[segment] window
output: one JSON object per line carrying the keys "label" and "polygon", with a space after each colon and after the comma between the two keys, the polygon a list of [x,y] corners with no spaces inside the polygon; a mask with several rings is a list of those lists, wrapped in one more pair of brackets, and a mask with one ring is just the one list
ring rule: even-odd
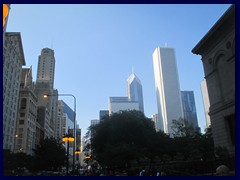
{"label": "window", "polygon": [[231,141],[232,145],[235,146],[235,114],[232,114],[232,115],[225,117],[226,125],[227,123],[227,128]]}
{"label": "window", "polygon": [[19,124],[24,124],[24,120],[20,119],[22,120],[19,120]]}
{"label": "window", "polygon": [[21,109],[26,109],[27,101],[24,97],[21,101]]}

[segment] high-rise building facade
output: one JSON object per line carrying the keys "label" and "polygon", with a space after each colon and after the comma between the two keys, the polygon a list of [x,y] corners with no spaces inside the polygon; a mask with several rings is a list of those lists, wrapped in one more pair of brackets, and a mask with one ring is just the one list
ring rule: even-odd
{"label": "high-rise building facade", "polygon": [[8,149],[13,151],[14,147],[14,142],[16,139],[16,121],[18,109],[19,94],[22,69],[22,66],[25,65],[25,60],[22,43],[21,36],[20,32],[5,32],[5,41],[3,47],[3,149]]}
{"label": "high-rise building facade", "polygon": [[210,106],[208,93],[207,86],[205,78],[201,83],[201,90],[203,102],[205,115],[206,123],[206,127],[209,128],[211,124],[211,122],[209,114],[209,110]]}
{"label": "high-rise building facade", "polygon": [[50,84],[50,88],[53,89],[54,85],[54,79],[55,65],[55,61],[54,52],[53,50],[48,48],[43,48],[45,49],[42,49],[40,57],[39,55],[38,63],[37,78],[36,82],[48,82]]}
{"label": "high-rise building facade", "polygon": [[129,101],[131,101],[138,102],[139,104],[139,110],[144,113],[143,97],[142,86],[140,79],[137,77],[135,73],[132,73],[127,80],[127,94]]}
{"label": "high-rise building facade", "polygon": [[138,102],[130,101],[129,102],[128,97],[110,97],[109,100],[109,115],[114,114],[112,113],[116,113],[120,111],[135,110],[139,111],[139,104]]}
{"label": "high-rise building facade", "polygon": [[66,133],[66,118],[64,118],[64,104],[62,100],[58,100],[57,115],[57,120],[55,125],[56,129],[55,127],[56,137],[57,139],[61,140],[62,138]]}
{"label": "high-rise building facade", "polygon": [[193,91],[181,91],[182,106],[183,108],[184,120],[188,121],[194,128],[198,128],[198,123],[196,109],[195,100]]}
{"label": "high-rise building facade", "polygon": [[159,129],[158,120],[158,115],[157,114],[153,114],[151,117],[151,119],[154,123],[155,129],[157,131],[161,130]]}
{"label": "high-rise building facade", "polygon": [[35,94],[34,93],[34,85],[32,79],[32,68],[23,68],[22,71],[20,87],[19,100],[18,112],[16,126],[16,139],[14,147],[14,152],[22,152],[31,155],[33,155],[33,151],[36,147],[36,133],[37,111],[37,98]]}
{"label": "high-rise building facade", "polygon": [[71,129],[71,132],[74,128],[74,116],[75,112],[63,101],[62,100],[63,104],[63,111],[66,117],[66,133],[70,131],[67,130]]}
{"label": "high-rise building facade", "polygon": [[109,110],[100,110],[99,115],[99,120],[102,120],[105,116],[109,116]]}
{"label": "high-rise building facade", "polygon": [[178,76],[177,65],[176,63],[175,52],[173,48],[164,47],[164,48],[157,47],[153,54],[153,62],[155,82],[155,86],[157,101],[158,110],[159,128],[161,130],[168,134],[172,134],[173,132],[171,127],[172,125],[172,120],[176,119],[177,120],[183,116],[182,105],[181,101],[180,88]]}
{"label": "high-rise building facade", "polygon": [[[57,118],[58,96],[58,91],[54,89],[54,83],[55,61],[54,52],[53,50],[48,48],[45,48],[41,50],[41,54],[38,59],[37,80],[36,78],[35,92],[38,98],[38,100],[37,104],[39,109],[39,113],[43,113],[43,115],[37,115],[44,119],[39,120],[41,121],[46,121],[42,123],[45,127],[40,128],[41,129],[43,128],[44,138],[49,137],[53,137],[52,136],[56,138],[57,134],[55,130],[56,126]],[[44,98],[45,94],[49,94],[48,98]]]}

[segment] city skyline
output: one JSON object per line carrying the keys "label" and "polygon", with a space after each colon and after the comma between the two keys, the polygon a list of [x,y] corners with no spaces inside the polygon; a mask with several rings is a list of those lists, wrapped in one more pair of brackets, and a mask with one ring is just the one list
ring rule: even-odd
{"label": "city skyline", "polygon": [[[77,121],[84,135],[88,126],[90,126],[90,121],[99,117],[99,111],[103,109],[108,109],[108,97],[113,96],[123,96],[125,93],[125,81],[132,66],[134,66],[136,72],[141,80],[143,88],[144,110],[147,117],[157,113],[157,107],[153,73],[152,54],[154,50],[157,46],[165,46],[166,41],[170,46],[176,50],[176,59],[178,68],[180,84],[180,90],[187,90],[194,91],[197,111],[198,123],[204,133],[205,119],[201,94],[200,85],[204,77],[204,74],[200,57],[191,53],[191,50],[194,46],[218,20],[230,6],[225,4],[201,5],[105,5],[23,5],[18,5],[12,4],[8,19],[7,32],[21,32],[23,48],[26,62],[26,68],[32,66],[33,79],[36,80],[38,56],[43,48],[47,47],[54,50],[56,63],[55,70],[54,88],[60,93],[70,93],[75,95],[77,99]],[[73,107],[71,99],[61,97],[71,108]]]}

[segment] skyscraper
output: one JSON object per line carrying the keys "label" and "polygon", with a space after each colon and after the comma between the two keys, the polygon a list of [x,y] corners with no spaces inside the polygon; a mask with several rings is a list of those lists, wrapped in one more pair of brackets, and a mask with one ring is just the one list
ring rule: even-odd
{"label": "skyscraper", "polygon": [[113,115],[111,114],[116,113],[120,111],[135,110],[139,111],[139,103],[135,101],[129,101],[128,97],[109,97],[109,115]]}
{"label": "skyscraper", "polygon": [[25,65],[25,60],[23,48],[22,44],[21,35],[19,32],[5,32],[5,41],[3,49],[3,149],[8,149],[12,151],[14,148],[14,142],[16,139],[16,121],[18,109],[19,94],[20,88],[21,76],[22,70],[22,66]]}
{"label": "skyscraper", "polygon": [[[44,130],[44,137],[47,138],[45,137],[57,136],[56,131],[53,129],[57,128],[55,127],[57,120],[58,92],[54,87],[54,83],[55,61],[54,52],[52,49],[46,48],[41,49],[41,54],[38,59],[37,79],[36,80],[35,90],[34,90],[38,98],[38,103],[37,101],[38,108],[41,107],[41,108],[42,109],[38,111],[43,113],[42,117],[43,123],[47,126],[43,128]],[[47,94],[51,95],[47,98],[43,98],[45,97],[43,96]],[[47,116],[48,112],[49,114],[49,119]],[[47,113],[44,112],[46,111]]]}
{"label": "skyscraper", "polygon": [[34,93],[34,87],[32,79],[32,68],[23,68],[22,70],[20,86],[19,98],[18,109],[16,127],[16,139],[13,152],[22,152],[28,154],[33,155],[36,143],[36,133],[37,111],[37,98],[35,94]]}
{"label": "skyscraper", "polygon": [[210,105],[208,93],[206,81],[206,79],[204,79],[201,83],[201,88],[202,96],[204,107],[206,121],[206,125],[207,129],[209,126],[210,128],[211,122],[209,114],[209,111]]}
{"label": "skyscraper", "polygon": [[139,110],[142,112],[144,112],[143,99],[143,95],[141,82],[139,78],[134,74],[136,73],[132,73],[127,80],[127,95],[129,100],[131,101],[135,101],[139,103]]}
{"label": "skyscraper", "polygon": [[177,121],[181,117],[183,117],[183,114],[181,100],[180,89],[178,75],[176,60],[175,56],[175,52],[173,48],[164,47],[164,48],[157,47],[153,54],[153,62],[154,70],[155,84],[156,94],[157,100],[159,125],[159,129],[163,130],[165,133],[172,134],[171,123],[172,125],[172,120],[176,119]]}
{"label": "skyscraper", "polygon": [[54,85],[54,79],[55,65],[55,61],[54,52],[53,50],[48,48],[44,48],[43,50],[42,48],[41,55],[39,57],[38,64],[37,79],[37,83],[42,82],[48,82],[50,86],[51,89],[53,89]]}
{"label": "skyscraper", "polygon": [[184,119],[188,121],[191,125],[193,125],[194,128],[198,128],[198,124],[196,110],[194,95],[193,91],[181,91],[182,105],[183,109]]}
{"label": "skyscraper", "polygon": [[109,116],[109,110],[100,110],[99,115],[99,120],[101,121],[105,116]]}

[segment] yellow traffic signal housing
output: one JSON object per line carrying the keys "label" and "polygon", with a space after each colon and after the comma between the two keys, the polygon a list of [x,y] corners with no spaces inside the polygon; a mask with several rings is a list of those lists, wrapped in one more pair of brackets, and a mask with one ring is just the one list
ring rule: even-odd
{"label": "yellow traffic signal housing", "polygon": [[5,26],[7,15],[8,17],[9,12],[9,8],[7,4],[3,4],[3,27]]}

